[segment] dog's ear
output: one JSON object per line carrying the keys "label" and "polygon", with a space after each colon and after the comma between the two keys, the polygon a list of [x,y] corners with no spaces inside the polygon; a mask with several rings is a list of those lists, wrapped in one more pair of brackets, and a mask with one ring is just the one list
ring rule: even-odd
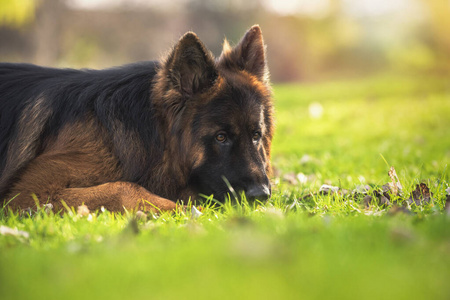
{"label": "dog's ear", "polygon": [[264,82],[268,81],[268,69],[266,61],[265,47],[261,30],[258,25],[253,25],[246,33],[236,47],[231,48],[226,40],[225,40],[222,53],[219,59],[219,63],[227,68],[232,69],[244,70],[256,76],[260,80]]}
{"label": "dog's ear", "polygon": [[166,61],[165,66],[168,77],[172,85],[172,88],[179,90],[180,93],[188,97],[200,92],[212,86],[217,76],[217,74],[214,63],[214,59],[212,55],[206,48],[194,32],[187,32],[176,45]]}

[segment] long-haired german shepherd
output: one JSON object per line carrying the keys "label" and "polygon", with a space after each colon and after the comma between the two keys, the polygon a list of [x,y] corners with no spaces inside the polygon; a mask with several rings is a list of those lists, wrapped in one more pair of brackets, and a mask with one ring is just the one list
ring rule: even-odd
{"label": "long-haired german shepherd", "polygon": [[193,32],[186,32],[163,62],[144,62],[103,70],[54,69],[25,64],[0,63],[0,200],[16,210],[35,206],[35,197],[44,203],[49,202],[57,209],[62,209],[62,199],[69,206],[85,205],[94,210],[103,207],[111,211],[119,211],[137,209],[175,210],[177,200],[197,199],[199,194],[212,195],[222,201],[230,191],[230,186],[237,192],[245,192],[248,198],[267,199],[271,192],[268,176],[270,172],[270,149],[273,132],[273,110],[263,38],[258,25],[251,28],[233,49],[225,40],[222,54],[216,60]]}

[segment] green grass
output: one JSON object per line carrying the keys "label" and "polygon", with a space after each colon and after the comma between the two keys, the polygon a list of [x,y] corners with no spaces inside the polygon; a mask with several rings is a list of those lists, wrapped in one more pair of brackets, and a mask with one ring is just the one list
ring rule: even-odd
{"label": "green grass", "polygon": [[[206,205],[201,216],[195,219],[190,213],[164,214],[135,221],[132,216],[100,212],[86,218],[67,212],[63,217],[39,212],[30,217],[9,213],[0,215],[0,224],[28,232],[29,238],[0,234],[0,299],[11,299],[245,299],[450,299],[450,218],[444,209],[449,178],[450,144],[450,86],[448,79],[381,76],[369,79],[302,85],[283,85],[274,87],[278,122],[273,148],[273,161],[277,171],[271,200],[263,205],[229,205],[219,208]],[[319,195],[302,199],[308,192],[317,192],[321,184],[328,183],[351,191],[363,183],[376,187],[389,182],[388,167],[382,156],[395,167],[403,187],[403,197],[394,197],[393,206],[406,205],[409,213],[393,213],[391,207],[374,204],[367,208],[361,203],[363,196]],[[405,200],[419,182],[426,182],[433,194],[433,201],[422,205],[407,205]],[[309,117],[308,108],[313,101],[323,105],[324,113],[320,120]],[[283,179],[290,173],[302,173],[308,178],[307,182],[292,184]]]}

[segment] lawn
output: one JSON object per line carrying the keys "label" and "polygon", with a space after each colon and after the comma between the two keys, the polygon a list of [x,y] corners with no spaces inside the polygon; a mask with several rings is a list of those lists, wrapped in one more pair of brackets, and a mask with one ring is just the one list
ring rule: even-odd
{"label": "lawn", "polygon": [[[450,203],[445,206],[449,187],[450,137],[450,83],[448,78],[400,76],[383,75],[364,79],[295,85],[278,85],[274,87],[277,116],[277,129],[273,147],[273,163],[275,167],[272,198],[265,204],[247,204],[216,206],[206,203],[202,208],[202,215],[190,212],[136,218],[129,214],[124,215],[102,212],[80,215],[74,211],[61,217],[41,211],[29,217],[10,213],[0,215],[0,225],[17,229],[24,234],[0,234],[0,299],[291,299],[450,299]],[[392,165],[395,169],[402,189],[396,193],[392,189],[383,194],[382,185],[393,181],[387,174]],[[408,200],[416,185],[424,182],[430,192]],[[337,192],[318,192],[323,184],[339,188]],[[382,195],[388,196],[389,203],[382,202]]]}

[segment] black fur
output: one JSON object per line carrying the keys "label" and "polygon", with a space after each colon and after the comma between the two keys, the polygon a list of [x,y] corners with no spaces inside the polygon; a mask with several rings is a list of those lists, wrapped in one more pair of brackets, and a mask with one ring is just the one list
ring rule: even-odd
{"label": "black fur", "polygon": [[[62,125],[82,119],[87,114],[95,115],[109,134],[114,151],[125,169],[124,180],[142,184],[147,180],[148,172],[147,166],[153,164],[148,160],[161,160],[161,150],[154,148],[162,145],[155,120],[150,96],[152,81],[156,73],[158,62],[142,62],[121,67],[104,70],[81,70],[45,68],[27,64],[0,64],[0,170],[1,177],[0,186],[0,195],[5,195],[12,180],[20,174],[21,169],[32,159],[41,153],[48,138],[57,135]],[[33,121],[33,126],[26,127],[30,132],[24,137],[18,131],[18,123],[23,113],[27,123]],[[131,132],[138,134],[147,152],[133,151],[134,141],[130,140],[132,136]],[[34,111],[26,113],[28,107],[35,105],[37,99],[41,99],[42,103]],[[13,154],[14,162],[6,167],[8,152]]]}

